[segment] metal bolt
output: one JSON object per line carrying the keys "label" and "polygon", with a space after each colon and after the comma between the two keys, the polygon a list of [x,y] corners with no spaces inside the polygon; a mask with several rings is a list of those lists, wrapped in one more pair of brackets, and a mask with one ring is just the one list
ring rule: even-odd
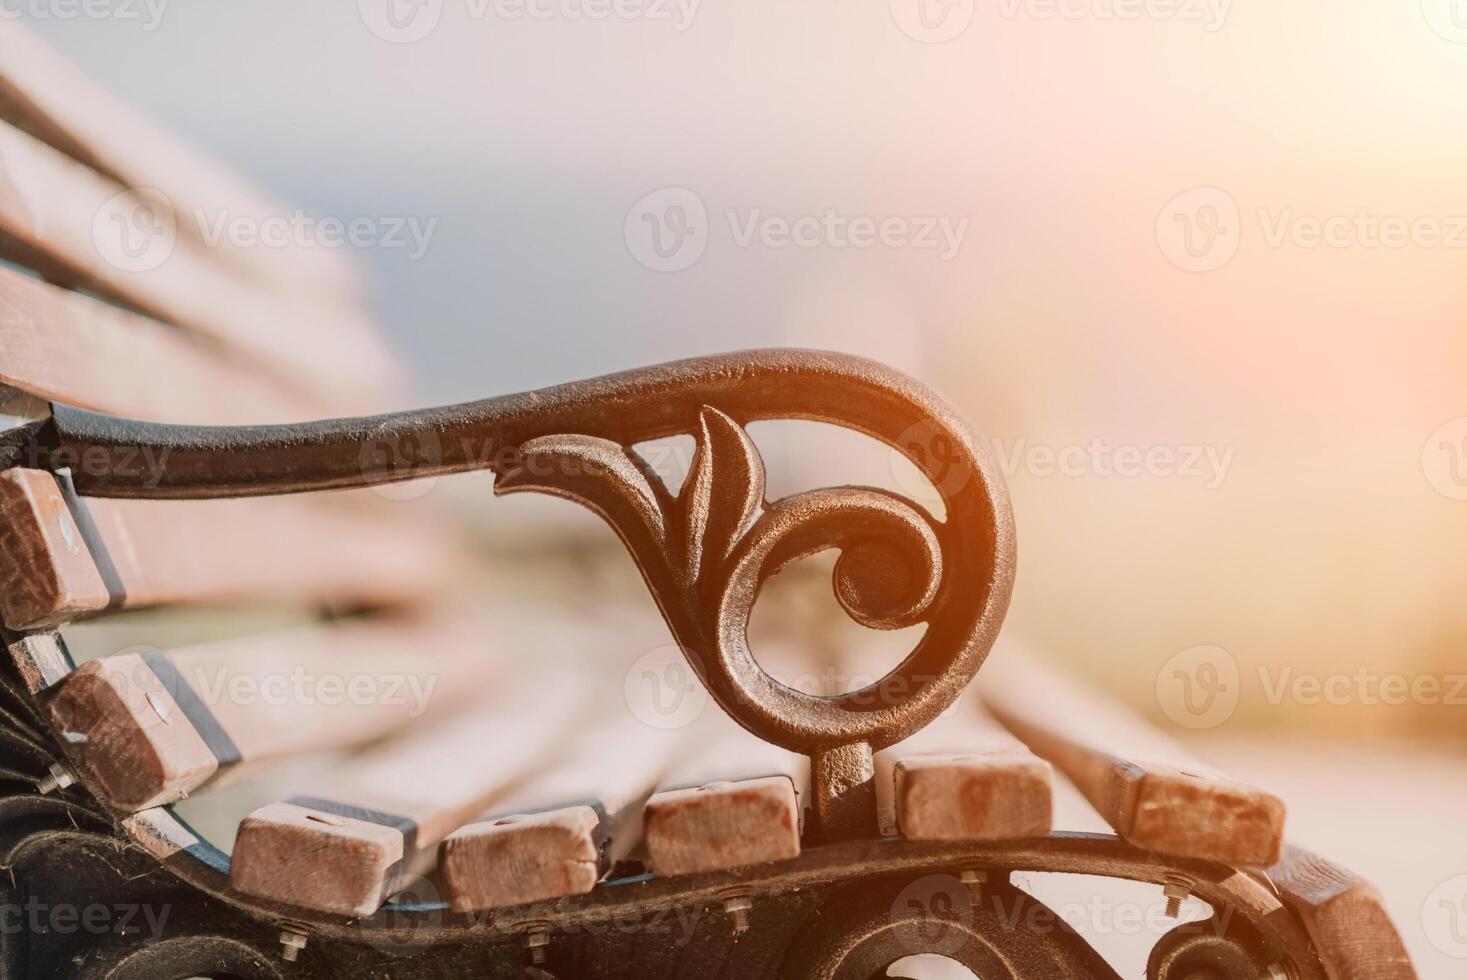
{"label": "metal bolt", "polygon": [[75,780],[74,776],[61,763],[53,763],[46,774],[37,784],[37,789],[40,794],[45,795],[58,790],[63,790],[74,784]]}
{"label": "metal bolt", "polygon": [[723,896],[723,911],[732,917],[735,936],[744,933],[750,928],[749,913],[752,908],[752,897],[746,893],[734,893]]}
{"label": "metal bolt", "polygon": [[1181,904],[1191,896],[1191,881],[1181,876],[1171,875],[1164,880],[1163,893],[1166,898],[1165,915],[1169,918],[1176,918],[1180,915]]}
{"label": "metal bolt", "polygon": [[1291,980],[1291,974],[1285,966],[1281,963],[1274,963],[1269,966],[1265,972],[1264,976],[1264,980]]}
{"label": "metal bolt", "polygon": [[976,869],[965,869],[960,874],[959,879],[968,891],[971,903],[976,906],[980,903],[982,890],[988,879],[987,871]]}
{"label": "metal bolt", "polygon": [[541,965],[545,963],[547,958],[547,949],[550,939],[550,934],[548,926],[542,925],[533,925],[528,928],[524,940],[532,965]]}
{"label": "metal bolt", "polygon": [[308,937],[304,933],[288,929],[280,934],[280,942],[283,948],[282,957],[287,962],[296,962],[300,952],[307,946]]}

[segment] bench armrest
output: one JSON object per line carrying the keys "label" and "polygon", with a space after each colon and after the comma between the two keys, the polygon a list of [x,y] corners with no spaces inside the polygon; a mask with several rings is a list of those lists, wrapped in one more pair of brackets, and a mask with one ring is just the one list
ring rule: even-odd
{"label": "bench armrest", "polygon": [[[218,427],[150,424],[53,404],[51,417],[5,447],[25,466],[69,471],[78,494],[95,497],[168,498],[234,497],[355,487],[479,469],[496,473],[495,494],[535,490],[577,500],[609,522],[632,554],[682,651],[719,704],[751,733],[812,758],[812,838],[817,841],[875,835],[872,752],[904,739],[938,716],[961,693],[988,653],[1008,605],[1014,569],[1014,532],[1004,484],[991,453],[943,401],[911,379],[865,359],[816,351],[764,350],[698,358],[467,404],[378,416],[270,426]],[[815,697],[783,686],[759,666],[748,647],[747,623],[763,582],[791,562],[831,547],[842,551],[834,573],[835,595],[848,614],[867,628],[894,629],[926,622],[926,634],[900,665],[867,689],[834,697]],[[763,462],[743,426],[773,418],[821,421],[856,430],[885,443],[931,480],[946,513],[942,521],[895,493],[868,487],[832,487],[766,501]],[[698,446],[686,484],[675,497],[631,446],[680,433],[694,435]]]}

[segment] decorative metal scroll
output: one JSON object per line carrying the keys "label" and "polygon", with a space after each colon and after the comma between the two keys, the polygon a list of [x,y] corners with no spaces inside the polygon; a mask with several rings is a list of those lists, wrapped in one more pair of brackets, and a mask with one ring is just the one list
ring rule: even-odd
{"label": "decorative metal scroll", "polygon": [[[694,359],[461,405],[379,416],[278,426],[212,427],[162,425],[109,417],[59,405],[23,446],[11,444],[25,465],[71,469],[77,491],[88,496],[187,498],[259,495],[369,485],[482,468],[496,472],[496,494],[537,490],[575,500],[601,515],[630,550],[678,645],[719,704],[749,732],[812,758],[812,838],[822,841],[868,836],[875,830],[871,753],[920,730],[955,699],[985,659],[1007,608],[1014,570],[1014,532],[1003,481],[989,453],[945,403],[923,386],[883,366],[848,355],[767,349]],[[887,676],[861,691],[829,697],[807,695],[780,684],[756,663],[746,637],[750,615],[763,583],[787,564],[832,547],[842,552],[834,570],[834,595],[853,620],[876,630],[928,624],[919,644]],[[909,460],[936,487],[946,513],[940,521],[904,498],[878,488],[843,486],[766,500],[763,463],[744,426],[775,417],[833,423],[878,439]],[[631,446],[682,433],[698,440],[690,474],[676,497]]]}

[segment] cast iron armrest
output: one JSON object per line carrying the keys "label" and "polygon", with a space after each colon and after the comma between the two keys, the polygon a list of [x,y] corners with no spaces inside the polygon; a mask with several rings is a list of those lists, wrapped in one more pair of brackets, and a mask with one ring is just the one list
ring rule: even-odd
{"label": "cast iron armrest", "polygon": [[[763,349],[694,359],[460,405],[377,416],[274,426],[208,427],[144,423],[53,404],[52,415],[4,445],[20,465],[70,471],[77,492],[92,497],[197,498],[263,495],[363,486],[479,469],[496,473],[495,492],[540,491],[579,501],[610,524],[631,552],[678,645],[724,711],[757,736],[812,757],[812,840],[824,842],[876,835],[872,751],[900,741],[933,720],[958,696],[985,659],[1006,611],[1014,572],[1014,531],[1003,481],[989,452],[947,405],[923,385],[873,362],[835,353]],[[895,629],[926,622],[925,636],[895,669],[867,689],[831,697],[810,696],[778,683],[757,664],[747,644],[747,623],[763,582],[787,564],[830,547],[842,551],[834,572],[835,596],[853,620],[873,629]],[[905,457],[936,487],[946,514],[941,521],[889,491],[852,486],[815,490],[767,502],[762,461],[743,426],[764,419],[810,419],[861,431]],[[693,435],[698,444],[687,481],[675,498],[631,446],[680,433]]]}

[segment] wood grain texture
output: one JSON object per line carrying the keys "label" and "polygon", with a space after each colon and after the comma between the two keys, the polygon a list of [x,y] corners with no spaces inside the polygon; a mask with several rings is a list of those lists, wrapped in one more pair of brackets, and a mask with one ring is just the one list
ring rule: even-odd
{"label": "wood grain texture", "polygon": [[689,738],[683,758],[668,774],[661,789],[649,799],[645,812],[645,834],[649,864],[656,875],[667,876],[697,873],[791,859],[800,855],[801,800],[809,796],[808,760],[757,739],[720,715]]}
{"label": "wood grain texture", "polygon": [[86,662],[50,690],[45,703],[56,732],[73,749],[109,804],[126,813],[175,802],[200,788],[253,774],[266,764],[291,755],[339,749],[385,736],[418,718],[436,716],[495,681],[503,666],[475,649],[467,620],[440,612],[426,617],[372,616],[165,651],[126,652]]}
{"label": "wood grain texture", "polygon": [[444,840],[439,865],[449,903],[457,911],[505,907],[589,892],[611,867],[642,843],[642,808],[660,779],[677,742],[674,734],[650,728],[638,720],[613,714],[592,726],[539,775]]}
{"label": "wood grain texture", "polygon": [[364,414],[398,406],[401,374],[364,317],[352,311],[317,307],[307,299],[282,296],[233,274],[202,245],[177,231],[181,218],[167,200],[155,196],[127,197],[127,190],[6,123],[0,126],[0,256],[33,269],[61,285],[85,288],[166,321],[218,340],[307,393],[326,385],[338,393],[338,402]]}
{"label": "wood grain texture", "polygon": [[1300,848],[1288,846],[1279,862],[1266,872],[1279,891],[1285,905],[1302,920],[1331,980],[1415,980],[1416,975],[1405,946],[1376,888],[1346,870]]}
{"label": "wood grain texture", "polygon": [[6,269],[0,269],[0,382],[55,402],[152,421],[204,424],[246,424],[297,421],[329,416],[336,407],[328,392],[307,392],[230,360],[225,347],[171,326]]}
{"label": "wood grain texture", "polygon": [[[14,20],[0,20],[0,118],[119,184],[131,187],[157,187],[167,192],[182,208],[212,210],[256,220],[289,213],[286,207],[187,147],[87,76]],[[303,248],[287,242],[275,249],[223,248],[227,260],[271,283],[354,298],[362,291],[359,277],[341,254],[327,250]]]}
{"label": "wood grain texture", "polygon": [[972,696],[964,696],[947,713],[915,736],[875,754],[882,825],[912,840],[1005,840],[1049,835],[1053,825],[1052,769],[988,715]]}
{"label": "wood grain texture", "polygon": [[231,863],[231,883],[237,891],[291,905],[347,915],[370,915],[393,892],[405,870],[416,866],[448,835],[541,766],[570,737],[572,721],[590,698],[585,684],[568,675],[557,683],[529,676],[450,719],[364,753],[312,793],[313,799],[271,803],[252,812],[240,825]]}
{"label": "wood grain texture", "polygon": [[1033,750],[1066,775],[1120,836],[1137,845],[1169,854],[1210,859],[1237,865],[1267,866],[1278,860],[1282,848],[1285,807],[1279,798],[1251,785],[1208,769],[1168,738],[1123,708],[1088,690],[1031,651],[1002,640],[974,684],[992,715]]}
{"label": "wood grain texture", "polygon": [[409,522],[409,510],[393,511],[391,502],[360,495],[361,507],[344,506],[349,494],[187,501],[82,498],[81,504],[104,554],[94,554],[51,473],[16,468],[0,473],[0,615],[12,630],[54,625],[108,608],[134,608],[168,603],[267,599],[385,605],[424,599],[453,581],[461,556],[441,529],[427,522]]}

